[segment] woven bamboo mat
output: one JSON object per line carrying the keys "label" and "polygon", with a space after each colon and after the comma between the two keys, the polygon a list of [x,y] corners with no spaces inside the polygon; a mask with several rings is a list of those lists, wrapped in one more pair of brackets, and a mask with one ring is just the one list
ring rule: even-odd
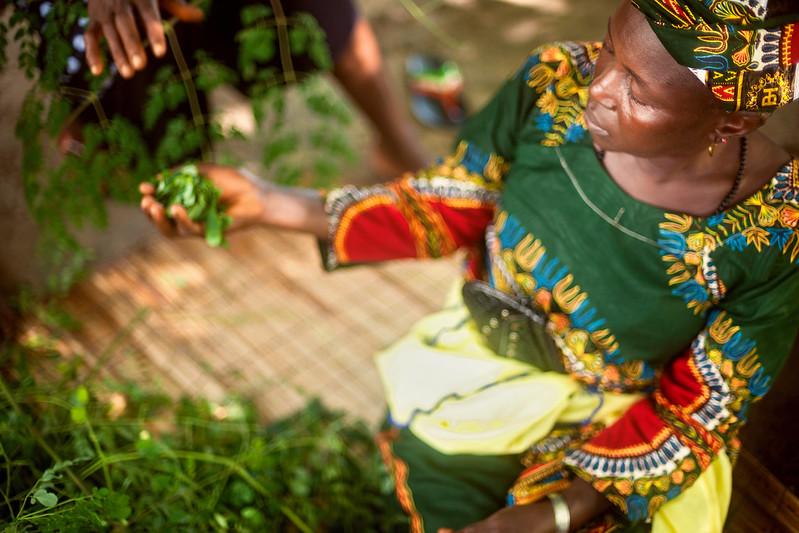
{"label": "woven bamboo mat", "polygon": [[64,341],[69,349],[102,363],[101,375],[155,384],[169,394],[201,395],[218,402],[229,395],[245,395],[253,399],[266,418],[280,417],[302,406],[309,396],[319,396],[331,407],[345,409],[375,424],[384,412],[381,387],[372,359],[375,353],[403,334],[418,319],[441,306],[447,289],[458,274],[458,260],[401,261],[328,273],[322,270],[315,241],[305,236],[276,231],[254,230],[231,235],[228,249],[212,249],[199,239],[171,240],[157,238],[118,261],[95,272],[74,290],[66,306],[83,324],[83,328]]}

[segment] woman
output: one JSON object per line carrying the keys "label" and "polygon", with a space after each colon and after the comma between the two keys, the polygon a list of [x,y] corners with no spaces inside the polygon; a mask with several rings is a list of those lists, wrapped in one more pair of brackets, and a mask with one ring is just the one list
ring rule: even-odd
{"label": "woman", "polygon": [[[209,165],[203,169],[222,189],[237,227],[259,223],[311,232],[325,242],[327,267],[405,257],[438,257],[462,248],[470,251],[465,283],[441,312],[423,320],[405,337],[377,357],[391,415],[380,442],[413,531],[570,531],[721,531],[729,504],[731,463],[739,449],[738,434],[751,403],[764,396],[788,355],[797,330],[799,232],[799,163],[758,131],[769,113],[799,97],[799,9],[793,1],[625,0],[609,21],[605,44],[564,42],[539,48],[462,131],[454,154],[435,167],[381,187],[339,189],[326,194],[256,186],[233,169]],[[171,208],[178,225],[174,228],[144,183],[142,208],[165,233],[201,231],[178,206]]]}

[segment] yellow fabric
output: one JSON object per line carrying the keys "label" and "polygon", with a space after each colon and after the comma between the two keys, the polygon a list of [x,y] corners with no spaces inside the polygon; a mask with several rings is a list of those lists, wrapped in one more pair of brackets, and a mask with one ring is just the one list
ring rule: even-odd
{"label": "yellow fabric", "polygon": [[[570,398],[580,387],[566,375],[542,372],[522,362],[496,356],[485,346],[471,321],[452,330],[466,318],[464,308],[441,311],[423,320],[406,336],[378,356],[377,364],[382,377],[393,422],[399,425],[409,425],[414,434],[431,446],[445,453],[465,453],[494,455],[520,452],[549,432],[560,414],[568,407]],[[434,347],[430,344],[431,335],[439,336]],[[527,397],[537,401],[524,401]]]}
{"label": "yellow fabric", "polygon": [[557,422],[577,423],[589,417],[609,424],[627,410],[640,396],[633,394],[590,393],[568,375],[554,372],[543,372],[525,362],[498,356],[488,348],[463,304],[460,295],[461,284],[457,283],[451,291],[445,309],[421,320],[403,337],[376,357],[393,423],[409,427],[415,435],[440,452],[452,454],[463,453],[489,455],[520,453],[549,433]]}
{"label": "yellow fabric", "polygon": [[[497,356],[485,344],[463,304],[460,295],[461,283],[453,287],[444,309],[421,320],[402,338],[376,357],[393,423],[409,427],[416,436],[438,451],[449,454],[501,455],[522,452],[549,433],[557,422],[578,423],[589,418],[609,425],[618,418],[641,396],[637,394],[591,393],[566,374],[543,372],[524,362]],[[653,522],[654,533],[721,533],[729,505],[732,467],[726,454],[722,451],[696,483],[658,511]]]}
{"label": "yellow fabric", "polygon": [[653,521],[652,533],[722,533],[729,506],[732,490],[732,465],[726,453],[723,449],[693,485],[658,510]]}

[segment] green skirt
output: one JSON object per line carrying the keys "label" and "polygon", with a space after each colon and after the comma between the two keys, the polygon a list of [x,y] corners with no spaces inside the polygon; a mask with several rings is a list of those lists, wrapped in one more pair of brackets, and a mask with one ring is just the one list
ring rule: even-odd
{"label": "green skirt", "polygon": [[413,435],[408,429],[390,428],[380,433],[377,439],[384,461],[395,481],[397,500],[411,523],[411,532],[434,532],[443,527],[457,529],[482,520],[505,506],[507,492],[522,468],[519,454],[493,456],[471,455],[464,454],[448,455],[438,452]]}

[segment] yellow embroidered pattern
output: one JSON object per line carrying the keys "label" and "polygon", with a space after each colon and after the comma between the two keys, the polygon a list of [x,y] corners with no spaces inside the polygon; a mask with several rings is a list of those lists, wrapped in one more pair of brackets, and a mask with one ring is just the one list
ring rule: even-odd
{"label": "yellow embroidered pattern", "polygon": [[711,256],[720,246],[740,252],[750,247],[759,253],[771,247],[776,247],[794,263],[799,256],[799,177],[799,160],[793,160],[777,173],[770,183],[737,206],[721,214],[703,218],[667,213],[664,221],[659,224],[660,236],[659,243],[665,250],[662,255],[674,294],[682,297],[689,309],[698,315],[706,312],[723,298],[726,292],[725,284],[718,276]]}
{"label": "yellow embroidered pattern", "polygon": [[546,247],[533,235],[526,231],[516,231],[521,227],[516,219],[505,211],[499,211],[493,224],[498,234],[505,230],[508,235],[519,234],[511,245],[493,251],[492,256],[501,258],[505,266],[492,264],[492,275],[495,287],[511,294],[513,290],[503,276],[502,271],[514,273],[514,281],[532,300],[535,306],[546,314],[548,321],[547,328],[564,355],[564,363],[569,373],[587,384],[609,390],[628,390],[645,388],[651,384],[655,374],[652,366],[643,361],[632,361],[613,364],[620,351],[618,340],[602,320],[595,317],[596,312],[589,299],[589,295],[575,282],[574,277],[556,258],[548,256]]}
{"label": "yellow embroidered pattern", "polygon": [[536,104],[538,113],[535,118],[537,128],[545,133],[542,145],[552,147],[561,145],[567,142],[576,142],[583,138],[586,132],[586,126],[583,114],[588,100],[588,88],[593,71],[593,66],[601,48],[600,43],[563,43],[539,49],[531,56],[526,79],[528,86],[540,95]]}

